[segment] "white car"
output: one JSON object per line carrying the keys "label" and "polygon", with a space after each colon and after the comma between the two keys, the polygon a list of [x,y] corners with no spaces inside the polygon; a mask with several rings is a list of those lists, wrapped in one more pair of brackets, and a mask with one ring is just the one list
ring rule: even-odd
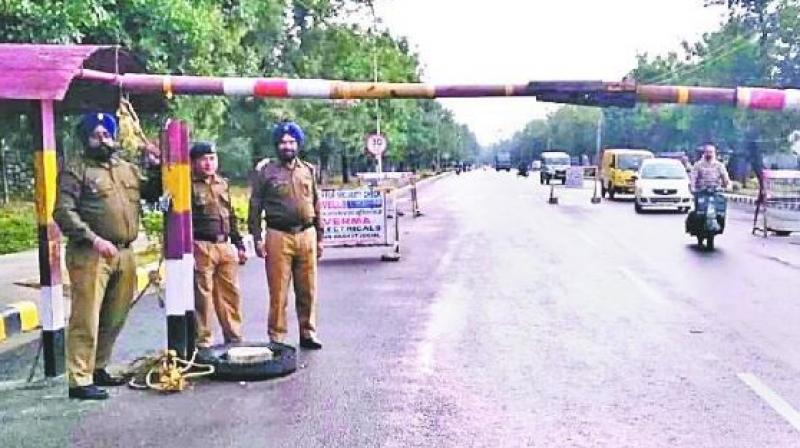
{"label": "white car", "polygon": [[693,197],[689,188],[690,181],[684,166],[680,161],[674,159],[660,158],[644,159],[637,174],[635,184],[635,211],[640,214],[645,208],[664,209],[675,209],[685,213],[689,211],[693,203]]}

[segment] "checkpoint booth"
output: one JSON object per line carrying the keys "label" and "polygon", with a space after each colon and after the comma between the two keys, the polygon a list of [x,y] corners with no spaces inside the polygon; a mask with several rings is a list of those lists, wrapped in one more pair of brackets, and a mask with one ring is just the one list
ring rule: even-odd
{"label": "checkpoint booth", "polygon": [[800,232],[800,170],[764,170],[763,190],[760,194],[761,204],[757,207],[754,218],[753,233],[760,232],[766,238],[770,231],[782,237],[794,232]]}

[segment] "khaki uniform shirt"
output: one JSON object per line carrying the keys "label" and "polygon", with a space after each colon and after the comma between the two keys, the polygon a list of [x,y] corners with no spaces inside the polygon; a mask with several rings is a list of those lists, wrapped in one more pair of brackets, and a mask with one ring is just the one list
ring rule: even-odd
{"label": "khaki uniform shirt", "polygon": [[703,158],[694,164],[691,173],[691,185],[695,190],[707,188],[712,188],[727,187],[730,183],[730,178],[724,164],[716,160],[708,162]]}
{"label": "khaki uniform shirt", "polygon": [[71,243],[92,243],[97,236],[118,245],[127,245],[136,239],[139,231],[140,213],[140,183],[142,179],[138,167],[115,156],[108,160],[102,161],[86,157],[78,164],[65,168],[59,175],[59,188],[54,211],[54,218],[60,229],[69,239]]}
{"label": "khaki uniform shirt", "polygon": [[316,228],[319,242],[322,237],[322,229],[320,217],[319,201],[314,169],[312,165],[295,158],[289,165],[277,160],[268,162],[258,170],[252,181],[249,209],[248,224],[249,231],[256,241],[260,241],[262,228],[261,222],[262,214],[267,226],[279,230],[286,228],[294,228],[312,225]]}
{"label": "khaki uniform shirt", "polygon": [[194,238],[202,240],[213,240],[220,236],[229,237],[232,243],[239,249],[244,249],[242,238],[238,230],[238,221],[231,202],[228,181],[216,174],[210,177],[193,176],[192,183],[192,221]]}

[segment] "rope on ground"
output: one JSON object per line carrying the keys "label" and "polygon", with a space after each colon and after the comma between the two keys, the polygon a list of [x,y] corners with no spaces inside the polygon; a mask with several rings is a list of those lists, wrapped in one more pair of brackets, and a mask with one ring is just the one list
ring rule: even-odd
{"label": "rope on ground", "polygon": [[214,366],[196,363],[197,349],[189,361],[180,358],[175,350],[165,350],[159,354],[151,357],[142,357],[135,360],[130,364],[130,370],[133,375],[128,383],[129,387],[138,390],[154,390],[164,393],[172,393],[184,390],[187,384],[187,380],[210,375],[214,373]]}

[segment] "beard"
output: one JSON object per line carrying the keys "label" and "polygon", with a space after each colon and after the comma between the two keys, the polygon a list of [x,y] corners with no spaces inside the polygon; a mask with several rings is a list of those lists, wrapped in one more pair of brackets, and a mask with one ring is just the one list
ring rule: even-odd
{"label": "beard", "polygon": [[100,160],[106,160],[110,159],[113,154],[117,151],[118,147],[117,143],[112,141],[104,141],[95,146],[91,145],[86,145],[86,154],[91,157]]}
{"label": "beard", "polygon": [[293,160],[297,155],[298,151],[292,150],[282,150],[278,149],[278,155],[280,159],[287,162]]}

